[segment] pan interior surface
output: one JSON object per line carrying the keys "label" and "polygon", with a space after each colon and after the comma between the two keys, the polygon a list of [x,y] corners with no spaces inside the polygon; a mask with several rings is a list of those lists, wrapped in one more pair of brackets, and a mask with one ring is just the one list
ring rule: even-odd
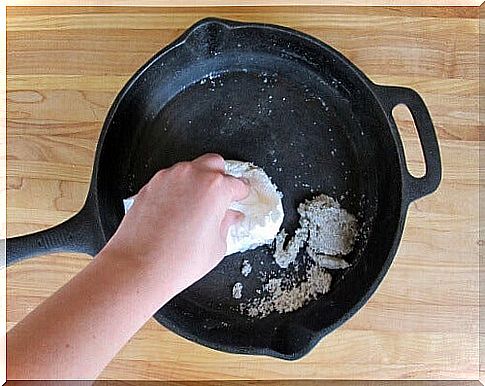
{"label": "pan interior surface", "polygon": [[[259,31],[250,33],[243,28],[213,33],[211,28],[193,34],[183,43],[153,61],[134,81],[111,118],[110,127],[101,153],[99,199],[114,212],[104,214],[105,227],[114,231],[123,216],[122,199],[135,194],[158,170],[209,152],[216,152],[228,159],[250,161],[264,169],[283,194],[285,217],[283,226],[291,235],[298,223],[297,206],[305,199],[323,193],[338,199],[342,206],[357,217],[362,228],[354,251],[346,258],[353,266],[345,271],[334,271],[331,291],[297,311],[285,314],[272,314],[263,319],[251,318],[239,313],[238,304],[255,296],[266,278],[278,274],[279,268],[273,261],[271,247],[263,247],[226,257],[211,273],[179,295],[156,314],[157,320],[183,336],[212,347],[233,352],[260,353],[294,359],[309,349],[310,342],[335,328],[365,295],[381,273],[386,262],[397,230],[401,207],[401,190],[398,157],[386,120],[373,95],[354,72],[346,67],[334,53],[315,46],[313,41],[302,41],[300,45],[293,44],[296,38],[286,31]],[[242,300],[232,299],[232,287],[237,281],[244,284]],[[243,258],[253,265],[253,272],[246,278],[240,273]],[[215,40],[204,50],[191,41],[201,42]]]}

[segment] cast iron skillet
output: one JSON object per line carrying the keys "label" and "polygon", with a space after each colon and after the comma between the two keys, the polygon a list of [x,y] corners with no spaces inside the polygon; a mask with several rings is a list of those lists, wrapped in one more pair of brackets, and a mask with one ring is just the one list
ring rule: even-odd
{"label": "cast iron skillet", "polygon": [[[412,89],[376,85],[337,51],[312,37],[290,29],[272,25],[250,24],[207,18],[192,26],[179,38],[148,61],[129,81],[116,98],[108,114],[99,139],[90,189],[84,207],[64,223],[37,233],[12,238],[7,240],[7,265],[35,255],[61,251],[83,252],[94,256],[115,231],[123,216],[122,199],[135,194],[155,172],[179,161],[192,159],[206,152],[218,152],[226,158],[251,161],[264,168],[284,194],[285,219],[283,226],[291,232],[299,221],[295,207],[302,200],[320,192],[339,198],[343,206],[358,217],[362,228],[356,247],[348,259],[353,266],[345,271],[336,271],[330,292],[295,312],[256,319],[241,315],[231,294],[233,283],[243,281],[245,301],[262,285],[258,270],[275,270],[269,246],[226,258],[207,276],[176,297],[154,315],[159,322],[178,334],[198,343],[226,352],[267,355],[290,360],[302,357],[323,337],[347,320],[364,305],[388,271],[401,238],[408,205],[413,201],[434,191],[439,185],[441,174],[439,148],[430,116],[421,98]],[[426,163],[426,175],[421,178],[412,177],[407,169],[401,140],[391,113],[394,107],[402,103],[409,108],[416,124]],[[240,275],[240,267],[243,257],[253,263],[253,273],[247,280]]]}

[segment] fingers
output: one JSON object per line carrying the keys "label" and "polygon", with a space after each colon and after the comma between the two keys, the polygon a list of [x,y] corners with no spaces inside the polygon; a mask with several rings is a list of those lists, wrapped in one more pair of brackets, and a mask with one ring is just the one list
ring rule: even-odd
{"label": "fingers", "polygon": [[[232,176],[224,175],[224,184],[228,189],[231,201],[239,201],[247,197],[249,193],[249,187],[248,183],[242,180]],[[196,163],[201,164],[212,169],[225,173],[224,158],[218,154],[212,153],[207,153],[197,158],[192,162]]]}
{"label": "fingers", "polygon": [[224,160],[224,158],[218,154],[212,153],[208,153],[199,157],[192,161],[194,163],[203,165],[211,169],[214,169],[223,172],[225,171]]}
{"label": "fingers", "polygon": [[224,180],[230,193],[230,197],[231,201],[238,201],[242,200],[248,196],[249,192],[249,185],[246,181],[229,175],[225,175]]}
{"label": "fingers", "polygon": [[226,239],[229,227],[232,225],[237,223],[243,220],[244,216],[245,215],[241,212],[232,210],[227,210],[225,216],[222,221],[220,226],[221,234],[224,240]]}

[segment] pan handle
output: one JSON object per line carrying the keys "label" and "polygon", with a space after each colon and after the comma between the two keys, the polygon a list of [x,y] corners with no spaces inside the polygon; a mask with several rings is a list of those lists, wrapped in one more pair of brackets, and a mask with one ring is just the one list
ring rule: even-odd
{"label": "pan handle", "polygon": [[393,108],[400,104],[406,105],[409,109],[414,120],[421,144],[425,162],[425,175],[418,178],[411,175],[407,167],[404,152],[400,158],[401,168],[404,177],[403,186],[403,198],[409,203],[431,193],[437,189],[441,180],[442,170],[440,154],[438,142],[434,127],[428,110],[424,102],[418,93],[410,88],[390,86],[377,86],[376,91],[383,107],[394,131],[395,136],[399,141],[402,149],[401,139],[394,120],[392,113]]}
{"label": "pan handle", "polygon": [[50,228],[35,233],[9,238],[6,241],[6,265],[9,266],[20,261],[36,256],[57,252],[75,252],[86,253],[94,257],[104,244],[103,239],[103,233],[101,230],[92,201],[88,199],[82,209],[76,214],[62,223]]}

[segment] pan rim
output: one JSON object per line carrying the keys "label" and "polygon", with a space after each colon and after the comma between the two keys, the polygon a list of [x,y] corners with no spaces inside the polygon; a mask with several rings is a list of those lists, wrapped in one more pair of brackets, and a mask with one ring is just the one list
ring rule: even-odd
{"label": "pan rim", "polygon": [[[90,187],[88,197],[92,201],[100,223],[100,228],[106,241],[108,237],[106,227],[100,214],[98,191],[98,177],[100,160],[108,131],[112,124],[113,119],[123,101],[134,85],[152,65],[165,55],[185,43],[193,32],[204,25],[213,23],[222,24],[226,29],[255,28],[269,30],[281,33],[282,32],[307,41],[326,51],[346,65],[371,94],[381,110],[386,123],[392,132],[395,124],[385,112],[379,96],[376,92],[377,85],[370,80],[366,75],[341,53],[314,37],[287,27],[264,23],[247,23],[210,17],[200,20],[191,26],[174,41],[156,53],[132,75],[117,95],[112,104],[104,121],[96,149]],[[309,331],[310,338],[302,344],[302,348],[290,354],[283,353],[268,347],[243,347],[211,341],[179,328],[177,324],[157,314],[153,315],[156,320],[170,330],[187,339],[210,348],[235,354],[258,355],[264,355],[286,360],[296,360],[302,358],[316,346],[319,341],[342,325],[357,313],[367,302],[379,287],[392,264],[402,237],[409,202],[403,199],[403,169],[399,167],[401,187],[398,191],[400,203],[399,218],[396,218],[396,230],[390,248],[379,272],[363,296],[336,321],[318,332]],[[392,137],[399,160],[403,159],[404,153],[401,141],[393,133]]]}

